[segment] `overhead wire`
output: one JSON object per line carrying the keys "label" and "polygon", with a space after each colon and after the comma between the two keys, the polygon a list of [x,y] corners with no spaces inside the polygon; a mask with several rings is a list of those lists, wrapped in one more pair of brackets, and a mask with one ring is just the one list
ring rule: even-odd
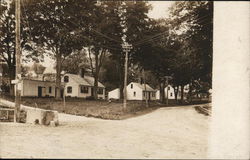
{"label": "overhead wire", "polygon": [[[168,31],[165,31],[165,32],[157,34],[149,38],[145,38],[145,39],[138,42],[133,45],[135,46],[139,46],[143,44],[148,43],[153,40],[158,40],[162,38],[165,38],[161,36],[165,36],[166,33],[168,33]],[[204,22],[206,20],[207,20],[208,15],[209,15],[212,13],[208,14],[205,16],[199,18],[199,22],[198,20],[197,23]]]}
{"label": "overhead wire", "polygon": [[[96,45],[100,47],[102,47],[113,50],[121,50],[119,48],[115,48],[100,44],[99,44],[95,42],[89,38],[85,36],[81,35],[81,37],[88,40]],[[80,28],[80,30],[83,31],[85,31],[81,29],[82,26],[78,25],[74,22],[71,21],[67,19],[64,19],[74,25],[78,28]],[[72,30],[71,28],[70,28],[65,24],[60,21],[57,21],[66,27],[67,29]],[[38,8],[41,9],[42,11],[46,11],[40,7]]]}

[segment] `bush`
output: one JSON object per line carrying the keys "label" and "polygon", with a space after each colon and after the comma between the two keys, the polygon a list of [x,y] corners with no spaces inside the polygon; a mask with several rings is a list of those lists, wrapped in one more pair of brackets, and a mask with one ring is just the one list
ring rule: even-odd
{"label": "bush", "polygon": [[94,96],[89,96],[85,98],[87,99],[85,100],[95,100]]}

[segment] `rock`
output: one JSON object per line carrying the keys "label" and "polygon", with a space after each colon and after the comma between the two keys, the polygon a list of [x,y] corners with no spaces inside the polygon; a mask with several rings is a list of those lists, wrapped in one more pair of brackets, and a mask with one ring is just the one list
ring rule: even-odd
{"label": "rock", "polygon": [[42,121],[42,124],[47,125],[49,125],[52,120],[53,122],[55,115],[53,111],[45,111],[44,114]]}
{"label": "rock", "polygon": [[50,126],[52,127],[56,127],[56,125],[55,121],[50,121]]}

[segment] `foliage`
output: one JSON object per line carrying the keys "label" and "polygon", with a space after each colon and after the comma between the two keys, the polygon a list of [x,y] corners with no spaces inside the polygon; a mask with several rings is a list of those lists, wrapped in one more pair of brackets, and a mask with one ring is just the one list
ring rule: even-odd
{"label": "foliage", "polygon": [[[15,25],[16,27],[15,20],[15,5],[14,1],[10,1],[10,3],[7,3],[7,1],[3,1],[0,5],[1,10],[0,13],[0,55],[3,60],[7,63],[9,74],[8,72],[9,80],[9,84],[11,84],[11,79],[12,81],[15,77],[16,54],[15,47]],[[28,55],[32,53],[35,53],[35,48],[33,48],[29,42],[28,28],[24,24],[24,18],[21,18],[21,45],[22,51],[25,51]],[[11,95],[12,93],[13,95],[14,91],[13,85],[11,85]],[[26,57],[29,58],[35,59],[36,55],[32,56]]]}

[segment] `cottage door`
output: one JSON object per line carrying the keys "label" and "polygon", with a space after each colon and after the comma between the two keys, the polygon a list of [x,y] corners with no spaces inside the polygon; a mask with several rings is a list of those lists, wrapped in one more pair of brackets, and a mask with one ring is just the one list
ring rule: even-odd
{"label": "cottage door", "polygon": [[94,90],[91,86],[91,95],[93,98],[94,94]]}
{"label": "cottage door", "polygon": [[63,98],[64,94],[64,89],[62,87],[61,92],[61,98]]}
{"label": "cottage door", "polygon": [[42,97],[42,87],[40,86],[38,86],[38,97]]}

